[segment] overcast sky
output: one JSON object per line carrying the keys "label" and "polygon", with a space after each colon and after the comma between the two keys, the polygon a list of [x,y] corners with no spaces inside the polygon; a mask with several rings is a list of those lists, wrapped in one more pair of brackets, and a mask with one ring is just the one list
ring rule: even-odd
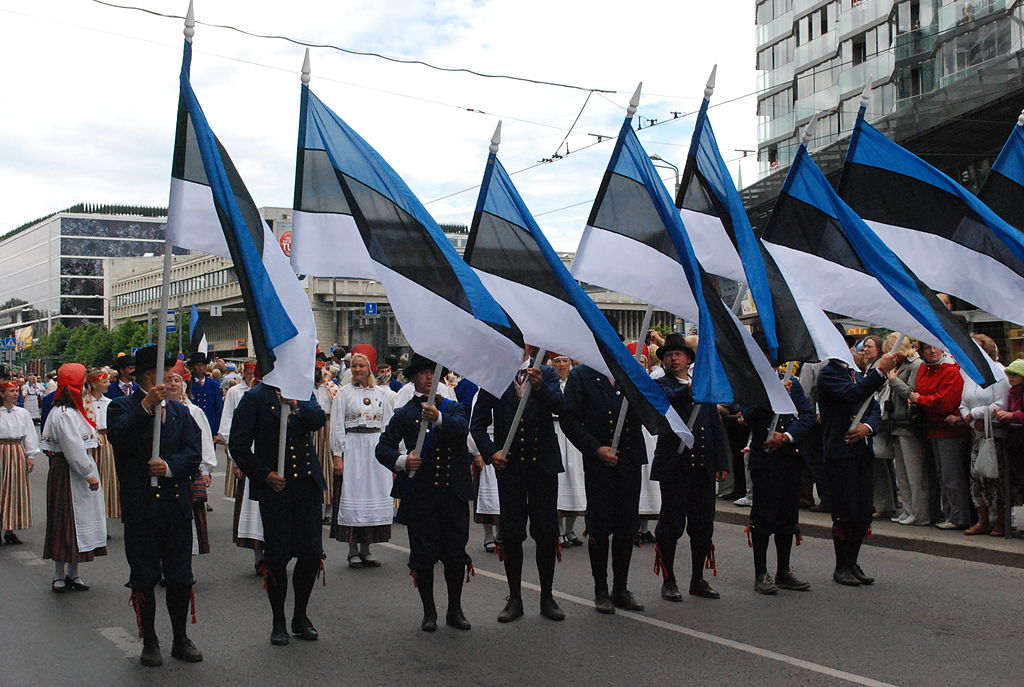
{"label": "overcast sky", "polygon": [[[613,2],[602,0],[289,0],[197,0],[196,20],[455,67],[618,91],[592,95],[567,140],[569,152],[593,143],[592,134],[615,134],[637,81],[645,82],[638,117],[667,121],[675,110],[689,116],[639,132],[647,150],[683,167],[693,121],[710,68],[718,62],[718,84],[710,116],[726,160],[756,146],[753,1],[749,0]],[[166,206],[181,56],[182,21],[106,6],[90,0],[5,0],[0,9],[5,38],[0,44],[4,67],[0,92],[0,232],[81,201]],[[504,119],[500,158],[511,173],[554,153],[588,98],[585,91],[451,73],[313,47],[311,88],[390,162],[439,222],[469,223],[476,198],[475,188],[482,176],[489,138],[498,119]],[[291,206],[303,48],[281,40],[252,37],[200,24],[195,35],[191,81],[210,122],[239,169],[258,205]],[[557,249],[574,250],[612,147],[608,142],[512,176],[525,200]],[[163,13],[184,15],[188,0],[114,0]],[[751,157],[743,168],[744,184],[755,180],[756,165]]]}

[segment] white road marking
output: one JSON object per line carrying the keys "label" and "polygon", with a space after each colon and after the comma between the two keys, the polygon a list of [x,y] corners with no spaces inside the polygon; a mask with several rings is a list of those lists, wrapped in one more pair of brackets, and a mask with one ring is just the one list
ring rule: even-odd
{"label": "white road marking", "polygon": [[[616,615],[638,622],[725,647],[813,672],[869,687],[896,687],[890,683],[883,682],[777,652],[642,615],[633,612],[616,609]],[[553,595],[558,598],[588,608],[593,608],[593,600],[584,598],[554,590]],[[476,574],[507,583],[507,578],[501,574],[476,567]],[[382,543],[382,546],[409,554],[409,548],[390,543]],[[523,581],[522,586],[537,592],[541,591],[538,585]]]}
{"label": "white road marking", "polygon": [[22,565],[29,566],[45,565],[46,561],[40,558],[34,553],[30,551],[16,551],[11,552],[11,556],[20,562]]}
{"label": "white road marking", "polygon": [[141,650],[141,641],[134,635],[126,630],[122,627],[109,627],[105,628],[97,628],[97,631],[123,653],[126,658],[132,658],[138,655]]}

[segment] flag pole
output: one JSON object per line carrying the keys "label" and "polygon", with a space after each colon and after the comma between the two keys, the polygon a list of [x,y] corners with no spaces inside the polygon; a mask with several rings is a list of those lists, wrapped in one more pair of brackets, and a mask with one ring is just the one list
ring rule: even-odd
{"label": "flag pole", "polygon": [[[779,413],[775,413],[768,433],[769,440],[776,430],[780,417]],[[787,365],[785,373],[784,381],[789,380],[794,372],[796,361],[790,361]]]}
{"label": "flag pole", "polygon": [[[443,371],[443,366],[439,361],[435,366],[430,392],[428,398],[428,403],[432,403],[436,397],[441,375]],[[428,426],[427,422],[421,420],[416,443],[413,453],[419,457],[423,447]]]}
{"label": "flag pole", "polygon": [[[165,236],[164,256],[162,274],[162,284],[160,302],[160,317],[158,318],[156,384],[163,384],[167,338],[166,315],[169,308],[169,302],[173,248]],[[162,400],[154,414],[154,422],[152,434],[151,455],[152,460],[159,459],[163,417],[166,400]],[[186,42],[191,43],[195,32],[195,20],[192,0],[190,0],[184,23],[184,37]],[[157,487],[160,479],[155,475],[150,477],[151,487]]]}
{"label": "flag pole", "polygon": [[[623,397],[613,436],[611,447],[613,452],[617,451],[629,404],[627,399]],[[643,318],[641,328],[641,336],[637,341],[637,345],[634,357],[639,363],[642,352],[642,340],[649,328],[653,313],[653,305],[649,303],[646,308]]]}
{"label": "flag pole", "polygon": [[285,401],[284,397],[280,397],[280,407],[279,436],[277,460],[277,474],[281,477],[285,477],[285,452],[287,437],[287,424],[291,409]]}

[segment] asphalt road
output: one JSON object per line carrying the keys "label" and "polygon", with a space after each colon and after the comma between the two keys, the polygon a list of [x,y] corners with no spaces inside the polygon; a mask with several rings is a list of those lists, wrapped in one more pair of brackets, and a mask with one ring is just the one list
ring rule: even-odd
{"label": "asphalt road", "polygon": [[[315,588],[309,615],[322,634],[319,642],[269,646],[270,614],[260,579],[253,574],[251,553],[230,544],[231,503],[222,497],[222,479],[215,480],[210,521],[213,553],[195,559],[199,621],[189,632],[207,659],[193,666],[169,658],[170,630],[162,607],[158,613],[158,630],[164,639],[165,666],[153,670],[139,665],[134,612],[129,608],[121,524],[111,521],[109,555],[81,568],[92,591],[58,595],[50,592],[51,562],[40,560],[44,525],[45,465],[32,477],[36,527],[23,535],[26,545],[0,547],[0,620],[0,684],[108,685],[141,682],[164,685],[324,682],[341,685],[571,685],[762,684],[773,685],[892,684],[903,685],[1024,685],[1021,619],[1024,570],[865,546],[861,564],[880,581],[872,587],[846,588],[831,583],[831,544],[809,537],[794,553],[794,567],[814,585],[812,591],[767,597],[754,594],[751,556],[741,526],[720,525],[715,529],[719,575],[711,580],[724,598],[714,602],[688,596],[676,605],[659,599],[660,580],[652,572],[653,546],[635,550],[630,587],[647,607],[646,612],[600,616],[592,610],[592,587],[585,548],[570,549],[556,569],[555,588],[568,619],[556,624],[539,616],[536,586],[525,590],[526,617],[507,626],[495,622],[507,592],[498,559],[482,551],[480,526],[472,526],[471,549],[478,572],[464,592],[464,607],[474,629],[466,633],[443,626],[432,636],[419,631],[419,600],[407,574],[405,529],[396,525],[392,543],[375,547],[383,568],[356,570],[345,568],[345,547],[327,540],[327,586]],[[525,582],[537,582],[528,545]],[[442,614],[445,596],[439,574],[436,592]]]}

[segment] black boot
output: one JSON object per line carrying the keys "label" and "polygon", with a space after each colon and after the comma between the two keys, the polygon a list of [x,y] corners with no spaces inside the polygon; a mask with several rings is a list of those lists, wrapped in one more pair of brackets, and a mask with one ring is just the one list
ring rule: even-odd
{"label": "black boot", "polygon": [[203,655],[187,635],[186,630],[190,603],[192,599],[192,588],[169,582],[166,589],[166,605],[172,626],[173,640],[171,656],[187,662],[199,662],[203,660]]}
{"label": "black boot", "polygon": [[615,607],[631,611],[644,611],[644,606],[637,601],[628,589],[628,576],[631,560],[633,545],[632,536],[612,536],[611,548],[612,558],[613,584],[611,595],[611,600]]}
{"label": "black boot", "polygon": [[833,579],[836,583],[847,586],[860,586],[860,583],[849,570],[848,545],[847,541],[848,533],[848,529],[839,521],[833,523],[833,539],[834,551],[836,563],[833,575]]}
{"label": "black boot", "polygon": [[559,621],[564,620],[565,615],[555,601],[552,593],[556,554],[558,543],[556,537],[549,540],[536,542],[536,553],[535,557],[537,566],[541,590],[540,610],[542,615],[550,620]]}
{"label": "black boot", "polygon": [[847,541],[848,549],[848,568],[851,574],[859,581],[861,585],[871,585],[875,582],[874,578],[867,576],[859,565],[858,560],[861,547],[866,537],[868,528],[869,527],[861,525],[850,529],[853,531]]}
{"label": "black boot", "polygon": [[461,605],[461,598],[466,564],[445,563],[444,572],[448,594],[448,609],[446,615],[446,624],[457,629],[464,630],[471,630],[471,625],[465,617]]}
{"label": "black boot", "polygon": [[322,561],[315,558],[303,558],[297,560],[293,572],[292,583],[295,596],[293,615],[291,623],[291,629],[292,633],[307,641],[315,641],[319,638],[318,632],[306,615],[308,603]]}
{"label": "black boot", "polygon": [[135,609],[140,632],[143,643],[143,647],[140,657],[140,664],[150,667],[162,666],[163,660],[158,638],[155,631],[156,596],[153,588],[146,591],[136,591],[132,593],[131,602]]}
{"label": "black boot", "polygon": [[523,552],[522,543],[508,541],[503,543],[504,566],[509,588],[509,592],[506,605],[497,617],[498,622],[503,623],[511,622],[523,616],[524,612],[521,591],[521,578],[523,563]]}
{"label": "black boot", "polygon": [[615,610],[609,596],[607,581],[607,571],[609,547],[608,537],[589,535],[588,540],[588,551],[592,573],[595,584],[595,609],[598,613],[607,614],[613,614]]}
{"label": "black boot", "polygon": [[423,609],[423,618],[421,622],[421,630],[428,632],[434,632],[437,628],[437,615],[433,592],[434,574],[433,567],[413,570],[414,576],[421,601]]}
{"label": "black boot", "polygon": [[266,589],[272,612],[272,632],[270,638],[270,644],[280,646],[287,645],[290,640],[286,625],[285,612],[285,603],[287,595],[287,566],[271,566],[264,561],[261,565],[263,569]]}
{"label": "black boot", "polygon": [[689,594],[695,596],[708,599],[719,599],[720,595],[703,577],[704,566],[710,552],[710,544],[695,544],[691,538],[691,579],[689,589]]}
{"label": "black boot", "polygon": [[656,561],[660,567],[663,579],[661,591],[661,597],[665,600],[673,602],[682,602],[682,596],[678,588],[674,572],[674,562],[677,546],[675,541],[658,540],[656,551]]}

